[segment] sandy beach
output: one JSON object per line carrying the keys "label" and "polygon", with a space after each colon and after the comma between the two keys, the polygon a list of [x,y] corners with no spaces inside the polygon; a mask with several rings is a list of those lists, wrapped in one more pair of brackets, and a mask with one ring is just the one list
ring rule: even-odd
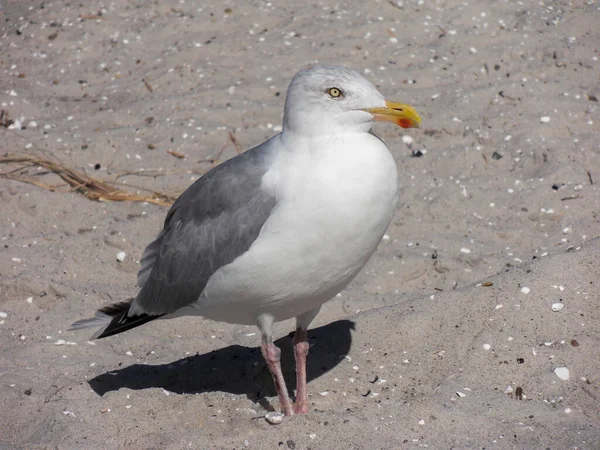
{"label": "sandy beach", "polygon": [[[0,3],[0,135],[3,143],[0,185],[0,449],[407,449],[424,447],[434,449],[598,449],[600,445],[600,86],[600,11],[596,2],[392,1],[326,3],[268,2],[115,1],[96,4],[6,0]],[[140,201],[94,201],[49,170],[31,162],[8,162],[14,155],[44,158],[137,196],[165,195],[156,203],[167,203],[210,168],[280,132],[287,85],[298,70],[314,64],[337,64],[358,70],[388,98],[413,105],[424,121],[420,131],[379,124],[374,128],[397,160],[401,193],[399,210],[374,256],[352,284],[324,306],[308,333],[311,349],[308,361],[310,415],[286,417],[281,425],[268,425],[263,415],[279,406],[260,348],[257,328],[224,324],[197,317],[154,322],[124,334],[89,343],[90,332],[66,332],[72,322],[92,315],[98,307],[134,296],[141,252],[160,230],[169,207]],[[292,320],[275,325],[288,387],[293,388]]]}

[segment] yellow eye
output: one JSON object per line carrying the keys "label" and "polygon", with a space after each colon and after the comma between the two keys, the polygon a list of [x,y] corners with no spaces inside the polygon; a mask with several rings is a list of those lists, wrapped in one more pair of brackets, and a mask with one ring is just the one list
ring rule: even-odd
{"label": "yellow eye", "polygon": [[333,98],[340,98],[344,96],[343,91],[342,93],[341,89],[334,87],[327,89],[327,91],[328,95]]}

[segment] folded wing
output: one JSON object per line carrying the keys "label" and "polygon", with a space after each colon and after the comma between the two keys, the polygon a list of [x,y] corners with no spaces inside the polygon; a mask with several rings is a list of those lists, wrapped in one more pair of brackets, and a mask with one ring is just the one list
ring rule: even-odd
{"label": "folded wing", "polygon": [[139,293],[132,301],[119,303],[99,310],[94,318],[76,322],[71,329],[104,325],[93,337],[101,338],[125,331],[189,305],[198,299],[212,274],[247,251],[258,236],[276,203],[276,197],[262,186],[262,177],[269,169],[272,159],[271,145],[268,141],[260,146],[246,152],[218,166],[199,179],[180,196],[171,208],[166,218],[163,229],[155,240],[144,251],[138,276]]}

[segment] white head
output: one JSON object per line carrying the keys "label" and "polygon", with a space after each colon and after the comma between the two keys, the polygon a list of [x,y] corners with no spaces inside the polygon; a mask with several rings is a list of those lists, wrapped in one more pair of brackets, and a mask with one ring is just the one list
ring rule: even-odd
{"label": "white head", "polygon": [[295,133],[314,136],[330,134],[342,131],[367,132],[371,129],[374,120],[390,121],[404,127],[419,127],[420,118],[414,109],[407,105],[386,101],[373,85],[358,73],[345,67],[325,66],[318,66],[297,72],[288,88],[283,123],[283,131],[289,130]]}

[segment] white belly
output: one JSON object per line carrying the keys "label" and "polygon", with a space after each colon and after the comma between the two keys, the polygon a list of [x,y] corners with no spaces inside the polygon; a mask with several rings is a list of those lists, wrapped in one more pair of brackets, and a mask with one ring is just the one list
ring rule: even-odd
{"label": "white belly", "polygon": [[368,134],[361,134],[348,141],[324,142],[317,147],[282,155],[264,179],[264,183],[272,188],[279,198],[278,204],[257,239],[246,253],[217,271],[211,278],[196,306],[198,314],[217,320],[245,324],[255,324],[257,316],[262,313],[269,313],[278,321],[294,317],[322,305],[346,286],[366,263],[376,248],[392,218],[397,204],[398,187],[395,163],[386,146],[377,138]]}

